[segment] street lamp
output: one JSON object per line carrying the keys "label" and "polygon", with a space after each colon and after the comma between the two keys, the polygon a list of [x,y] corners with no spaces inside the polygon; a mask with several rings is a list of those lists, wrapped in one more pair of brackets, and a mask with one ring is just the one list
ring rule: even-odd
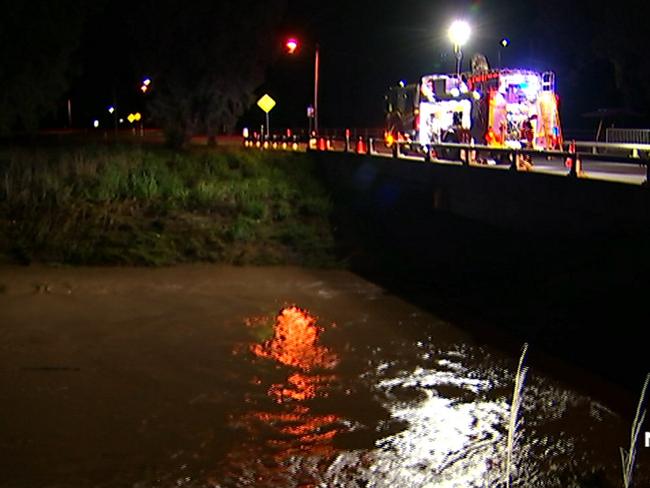
{"label": "street lamp", "polygon": [[498,56],[498,67],[501,68],[502,58],[502,50],[510,45],[510,43],[509,39],[504,37],[499,41]]}
{"label": "street lamp", "polygon": [[[318,42],[315,46],[314,63],[314,87],[313,106],[313,110],[309,110],[309,114],[313,113],[314,126],[313,126],[315,134],[318,134],[318,115],[319,75],[319,63],[320,65],[319,56],[319,45]],[[296,38],[292,37],[285,42],[285,46],[288,54],[293,55],[298,50],[299,44],[298,40]]]}
{"label": "street lamp", "polygon": [[448,36],[453,45],[457,63],[456,64],[456,71],[458,76],[460,77],[462,54],[462,46],[467,43],[471,34],[471,29],[468,23],[463,20],[455,20],[450,26],[448,30]]}
{"label": "street lamp", "polygon": [[147,77],[147,78],[144,79],[140,88],[140,90],[144,93],[146,93],[151,83],[151,79]]}

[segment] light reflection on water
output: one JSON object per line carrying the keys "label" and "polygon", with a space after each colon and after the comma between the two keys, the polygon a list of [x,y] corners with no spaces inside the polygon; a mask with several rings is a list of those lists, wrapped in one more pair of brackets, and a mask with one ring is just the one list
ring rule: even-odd
{"label": "light reflection on water", "polygon": [[[287,307],[277,315],[271,339],[251,345],[250,350],[264,368],[270,360],[276,365],[270,377],[282,376],[282,380],[258,381],[260,388],[266,388],[266,400],[236,420],[236,426],[246,432],[248,440],[231,452],[221,486],[281,486],[292,487],[341,486],[471,488],[504,486],[506,432],[512,392],[514,364],[503,364],[483,351],[465,345],[439,349],[425,341],[393,343],[385,350],[376,346],[356,376],[338,371],[347,360],[359,362],[358,351],[336,352],[320,344],[319,338],[324,329],[310,313],[297,307]],[[523,419],[516,440],[512,486],[561,487],[592,462],[586,451],[577,452],[577,438],[550,424],[565,421],[569,410],[590,415],[592,423],[613,418],[614,414],[592,401],[546,383],[544,379],[532,378],[524,389]],[[359,431],[367,432],[361,445],[346,446],[346,436]],[[384,409],[383,418],[365,414],[364,409]],[[354,411],[341,406],[347,402],[354,404]]]}
{"label": "light reflection on water", "polygon": [[[82,273],[65,270],[20,270],[14,277],[25,291],[0,295],[6,367],[0,368],[3,402],[0,485],[19,488],[38,486],[162,488],[177,487],[471,487],[498,486],[503,467],[506,426],[517,359],[474,339],[465,332],[349,273],[257,268],[156,270],[152,276],[139,269]],[[601,488],[620,486],[619,446],[626,444],[636,402],[616,413],[569,388],[544,375],[544,364],[531,359],[521,407],[522,426],[515,451],[518,481],[512,486]],[[75,293],[33,294],[33,282],[65,283],[70,279]],[[635,486],[650,486],[648,450],[639,448]],[[20,366],[74,366],[74,370],[33,371]],[[574,381],[590,381],[606,390],[606,384],[586,374],[574,375]],[[286,296],[300,304],[274,313]]]}

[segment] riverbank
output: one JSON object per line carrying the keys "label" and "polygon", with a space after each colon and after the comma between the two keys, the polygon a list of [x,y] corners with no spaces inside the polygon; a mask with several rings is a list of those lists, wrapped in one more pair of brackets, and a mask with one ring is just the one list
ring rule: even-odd
{"label": "riverbank", "polygon": [[232,264],[288,264],[330,266],[335,262],[329,219],[331,204],[325,191],[313,174],[313,163],[307,155],[194,147],[183,154],[152,145],[58,145],[38,147],[0,147],[0,262],[27,264],[33,262],[85,265],[167,265],[176,263],[205,261]]}

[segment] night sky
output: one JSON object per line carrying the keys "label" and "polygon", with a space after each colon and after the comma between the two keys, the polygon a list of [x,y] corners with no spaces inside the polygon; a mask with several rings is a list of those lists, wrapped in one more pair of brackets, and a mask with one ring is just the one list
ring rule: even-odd
{"label": "night sky", "polygon": [[[402,80],[414,82],[423,74],[454,71],[454,57],[446,33],[449,23],[456,18],[467,19],[474,29],[469,43],[464,49],[464,67],[468,70],[470,57],[477,52],[485,54],[493,67],[497,65],[500,39],[507,37],[511,45],[501,50],[501,66],[556,71],[564,129],[593,130],[598,121],[581,115],[598,109],[624,107],[642,116],[619,122],[638,125],[646,122],[645,116],[650,106],[650,88],[647,83],[648,54],[640,48],[644,30],[642,20],[650,8],[643,1],[626,1],[613,6],[590,2],[478,0],[472,1],[405,0],[401,1],[331,1],[285,0],[286,9],[276,28],[275,39],[267,47],[274,58],[265,71],[265,80],[256,90],[256,95],[268,93],[279,103],[270,116],[273,127],[303,127],[307,125],[306,108],[313,98],[313,57],[315,44],[319,43],[321,56],[320,111],[321,128],[377,128],[383,126],[383,96],[388,87]],[[73,104],[73,125],[88,127],[94,118],[107,119],[106,108],[115,103],[125,112],[145,109],[147,101],[138,90],[143,76],[153,76],[131,55],[136,46],[157,44],[156,38],[138,30],[138,11],[130,1],[117,0],[112,2],[99,2],[84,15],[79,44],[72,53],[67,89],[57,97],[56,108],[43,118],[42,126],[62,126],[67,124],[67,99]],[[264,122],[263,113],[254,106],[239,119],[237,130],[245,125],[254,127]],[[282,53],[283,41],[289,34],[301,40],[299,52],[292,57]],[[156,7],[144,12],[149,24],[170,22],[159,18]],[[179,8],[192,9],[193,1],[178,2]],[[220,2],[214,1],[216,12]]]}

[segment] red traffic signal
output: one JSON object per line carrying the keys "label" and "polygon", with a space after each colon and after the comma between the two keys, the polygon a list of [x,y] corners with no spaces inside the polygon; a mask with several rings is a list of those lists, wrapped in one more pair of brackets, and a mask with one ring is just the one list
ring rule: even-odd
{"label": "red traffic signal", "polygon": [[288,54],[294,54],[296,51],[298,47],[298,43],[297,39],[292,37],[292,38],[287,39],[285,46],[287,50]]}

